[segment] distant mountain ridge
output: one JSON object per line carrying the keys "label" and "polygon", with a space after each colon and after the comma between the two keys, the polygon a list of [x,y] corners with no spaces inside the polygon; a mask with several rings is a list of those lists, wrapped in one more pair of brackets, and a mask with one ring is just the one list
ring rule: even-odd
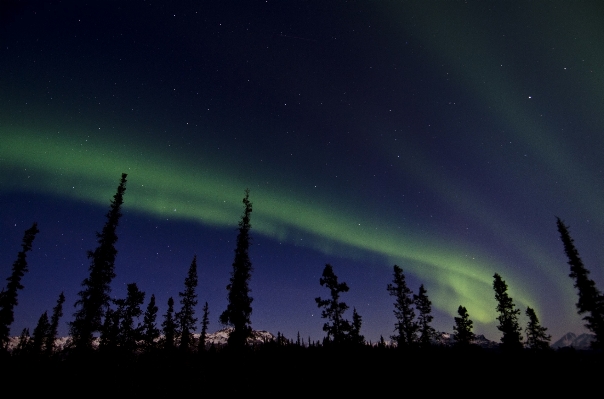
{"label": "distant mountain ridge", "polygon": [[[227,345],[229,335],[233,329],[232,327],[228,327],[207,335],[206,338],[206,348],[210,348],[213,344],[216,348]],[[252,335],[247,341],[248,345],[259,345],[276,339],[276,337],[270,332],[262,330],[253,330]],[[55,345],[58,351],[61,351],[70,345],[71,341],[71,337],[67,336],[65,337],[60,337],[55,340]],[[13,351],[18,346],[20,338],[19,336],[14,336],[9,338],[8,347],[9,352]],[[93,347],[97,348],[101,339],[95,337],[93,341]],[[193,334],[194,342],[198,341],[200,334]]]}
{"label": "distant mountain ridge", "polygon": [[[485,349],[493,349],[499,346],[499,342],[492,341],[486,338],[484,335],[480,334],[475,336],[475,338],[471,343]],[[453,346],[456,342],[454,338],[453,334],[448,333],[444,332],[439,332],[436,339],[432,341],[433,343],[445,346]]]}
{"label": "distant mountain ridge", "polygon": [[[213,345],[218,347],[227,345],[229,334],[233,331],[233,327],[228,327],[206,336],[206,348],[210,347]],[[272,333],[264,330],[252,330],[252,337],[248,337],[247,344],[250,345],[259,345],[277,339]],[[195,340],[197,341],[199,338],[199,334],[193,334]]]}
{"label": "distant mountain ridge", "polygon": [[583,350],[590,349],[591,343],[595,337],[593,334],[584,333],[577,336],[575,333],[570,332],[566,334],[553,344],[550,346],[554,349],[569,348],[573,348],[579,350]]}
{"label": "distant mountain ridge", "polygon": [[[584,333],[579,335],[569,332],[556,341],[551,347],[552,349],[573,348],[577,350],[588,350],[594,338],[593,334]],[[228,327],[207,335],[206,340],[206,348],[214,347],[221,347],[227,345],[229,335],[234,328]],[[260,345],[277,339],[276,335],[264,330],[252,330],[252,337],[248,338],[247,345]],[[437,345],[450,346],[455,345],[455,340],[452,334],[440,331],[432,342]],[[493,349],[498,347],[500,343],[488,339],[483,335],[477,335],[472,343],[486,349]],[[59,337],[55,342],[58,351],[61,351],[70,344],[71,337]],[[8,350],[11,351],[17,347],[19,340],[18,336],[9,337]],[[99,339],[95,338],[93,346],[98,348]],[[199,334],[193,334],[194,341],[199,340]],[[387,345],[392,343],[386,340]]]}
{"label": "distant mountain ridge", "polygon": [[[584,333],[577,336],[575,333],[569,332],[554,343],[549,346],[553,349],[572,348],[579,350],[587,350],[591,348],[591,343],[595,338],[594,334]],[[483,335],[477,335],[473,343],[485,349],[491,349],[499,347],[499,343],[489,340]],[[453,345],[455,341],[452,334],[441,332],[436,340],[433,341],[434,343],[449,346]]]}

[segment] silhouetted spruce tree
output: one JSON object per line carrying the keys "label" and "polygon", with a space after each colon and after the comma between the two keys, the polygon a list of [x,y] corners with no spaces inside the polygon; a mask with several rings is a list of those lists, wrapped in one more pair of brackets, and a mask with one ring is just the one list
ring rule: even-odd
{"label": "silhouetted spruce tree", "polygon": [[531,349],[539,351],[539,350],[543,350],[550,349],[549,343],[551,340],[551,335],[546,334],[547,328],[541,326],[538,319],[534,309],[527,307],[526,312],[527,317],[529,317],[529,322],[525,330],[527,338],[526,346]]}
{"label": "silhouetted spruce tree", "polygon": [[17,345],[13,352],[13,355],[27,355],[31,353],[32,344],[30,335],[29,328],[24,328],[22,331]]}
{"label": "silhouetted spruce tree", "polygon": [[33,331],[32,342],[32,354],[39,355],[46,351],[44,346],[46,339],[50,326],[47,312],[45,311],[39,318],[36,326]]}
{"label": "silhouetted spruce tree", "polygon": [[362,317],[357,313],[356,308],[353,307],[353,311],[352,320],[350,331],[350,340],[351,344],[359,346],[365,344],[365,340],[364,336],[360,334],[360,330],[362,325]]}
{"label": "silhouetted spruce tree", "polygon": [[203,313],[201,327],[201,331],[199,339],[198,347],[198,351],[202,352],[205,351],[205,347],[207,336],[207,332],[209,324],[209,309],[208,304],[206,301],[203,308]]}
{"label": "silhouetted spruce tree", "polygon": [[251,240],[249,233],[251,228],[250,219],[252,208],[252,204],[249,200],[249,189],[246,189],[244,199],[243,197],[244,212],[239,223],[239,232],[237,238],[234,261],[232,265],[233,269],[231,273],[230,283],[227,287],[228,293],[228,304],[227,308],[220,316],[220,323],[234,327],[229,336],[228,342],[229,346],[236,348],[240,348],[245,346],[248,338],[251,337],[252,333],[250,317],[252,312],[251,304],[253,300],[250,294],[249,282],[251,278],[252,266],[248,253]]}
{"label": "silhouetted spruce tree", "polygon": [[470,319],[466,308],[460,305],[458,309],[458,313],[460,317],[455,317],[455,326],[453,327],[454,333],[455,344],[458,346],[465,347],[469,346],[475,338],[475,334],[472,332],[473,326],[473,321]]}
{"label": "silhouetted spruce tree", "polygon": [[142,325],[136,322],[142,313],[140,307],[144,301],[145,293],[139,290],[135,282],[127,285],[127,298],[115,299],[111,301],[116,305],[116,309],[107,309],[105,313],[104,323],[101,330],[100,349],[113,349],[120,348],[122,353],[134,353],[137,348],[138,342],[142,337]]}
{"label": "silhouetted spruce tree", "polygon": [[499,274],[495,273],[493,277],[494,277],[493,287],[495,292],[495,298],[498,304],[496,309],[499,314],[497,318],[500,324],[496,327],[503,333],[501,340],[502,344],[502,349],[509,350],[515,350],[522,349],[522,342],[521,329],[518,323],[518,316],[520,313],[520,309],[516,309],[512,299],[507,292],[508,286]]}
{"label": "silhouetted spruce tree", "polygon": [[197,269],[196,256],[194,256],[185,281],[185,288],[184,292],[179,292],[181,306],[181,310],[176,313],[176,320],[178,327],[177,333],[180,338],[179,348],[182,350],[189,350],[192,339],[192,332],[198,319],[194,317],[195,310],[194,307],[198,304],[196,291],[195,290],[198,284]]}
{"label": "silhouetted spruce tree", "polygon": [[585,268],[567,228],[561,220],[557,217],[557,225],[564,247],[565,252],[568,258],[568,263],[570,266],[570,272],[569,276],[574,279],[574,286],[578,292],[579,299],[576,305],[579,314],[583,316],[586,328],[595,334],[595,339],[592,343],[592,347],[597,348],[604,349],[604,297],[597,287],[594,281],[589,278],[590,271]]}
{"label": "silhouetted spruce tree", "polygon": [[56,306],[53,308],[53,312],[50,320],[50,324],[46,338],[45,349],[47,356],[50,356],[53,352],[55,348],[55,341],[57,337],[58,331],[59,319],[63,316],[63,312],[62,308],[65,301],[65,297],[63,291],[59,296]]}
{"label": "silhouetted spruce tree", "polygon": [[142,338],[143,344],[146,350],[151,350],[156,348],[156,340],[160,337],[160,332],[156,324],[156,320],[158,309],[155,298],[154,294],[152,294],[144,315],[142,330]]}
{"label": "silhouetted spruce tree", "polygon": [[113,302],[118,305],[116,310],[109,308],[105,310],[105,314],[103,324],[100,330],[100,339],[99,348],[102,350],[114,350],[119,346],[120,323],[123,313],[123,307],[124,305],[123,300],[117,300]]}
{"label": "silhouetted spruce tree", "polygon": [[137,342],[141,339],[142,333],[142,325],[138,323],[138,319],[142,314],[141,306],[144,301],[145,293],[140,291],[136,283],[131,283],[127,285],[127,295],[125,299],[115,300],[119,310],[119,320],[118,345],[129,353],[134,352],[137,348]]}
{"label": "silhouetted spruce tree", "polygon": [[323,308],[321,312],[321,317],[329,321],[323,324],[323,329],[327,334],[327,341],[330,341],[337,345],[346,342],[351,328],[349,321],[344,319],[343,315],[349,307],[345,302],[340,301],[340,294],[344,292],[348,292],[349,288],[345,282],[338,283],[338,279],[333,270],[331,264],[326,264],[320,279],[320,285],[330,289],[330,299],[323,299],[320,297],[314,298],[319,308]]}
{"label": "silhouetted spruce tree", "polygon": [[82,283],[83,288],[78,294],[79,298],[74,305],[79,309],[74,313],[74,319],[70,324],[70,332],[76,349],[92,349],[93,333],[101,329],[104,313],[110,303],[110,283],[115,276],[114,265],[117,252],[114,245],[117,241],[116,229],[121,215],[121,207],[126,186],[126,180],[127,174],[123,173],[116,193],[111,202],[110,209],[106,215],[107,221],[101,233],[97,233],[98,247],[93,251],[88,251],[88,258],[92,260],[89,268],[90,274]]}
{"label": "silhouetted spruce tree", "polygon": [[405,277],[402,269],[398,266],[394,264],[394,278],[392,284],[388,284],[387,289],[390,295],[395,297],[394,312],[397,321],[395,324],[396,335],[390,337],[397,342],[397,347],[402,349],[414,345],[417,341],[417,334],[418,326],[415,320],[415,313],[413,307],[413,295],[411,290],[407,287]]}
{"label": "silhouetted spruce tree", "polygon": [[435,329],[430,324],[434,318],[431,314],[431,302],[427,295],[427,291],[422,283],[419,289],[418,295],[414,295],[414,301],[418,314],[418,328],[420,336],[419,337],[419,344],[424,347],[431,345],[432,338],[434,338],[436,334]]}
{"label": "silhouetted spruce tree", "polygon": [[164,320],[162,323],[163,333],[164,337],[163,341],[163,345],[165,349],[172,349],[175,347],[176,323],[174,317],[174,301],[171,296],[168,300],[168,310],[164,316]]}
{"label": "silhouetted spruce tree", "polygon": [[0,348],[6,349],[8,344],[10,332],[10,327],[14,320],[14,307],[18,305],[18,291],[24,288],[21,283],[21,279],[28,270],[26,258],[27,252],[31,250],[33,241],[38,231],[36,222],[31,227],[25,231],[22,243],[22,250],[18,253],[16,261],[13,264],[11,276],[7,278],[8,283],[5,290],[0,291]]}

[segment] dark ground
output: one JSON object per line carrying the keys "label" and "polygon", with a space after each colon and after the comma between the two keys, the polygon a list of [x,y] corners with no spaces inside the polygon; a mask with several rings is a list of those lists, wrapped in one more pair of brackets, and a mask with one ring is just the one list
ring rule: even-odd
{"label": "dark ground", "polygon": [[202,397],[207,394],[288,396],[345,395],[390,395],[395,392],[398,397],[421,394],[455,396],[471,396],[484,395],[500,397],[514,395],[560,393],[561,389],[571,389],[574,396],[582,390],[600,392],[600,379],[604,370],[604,358],[601,353],[585,351],[553,351],[541,354],[528,353],[508,354],[483,350],[461,351],[449,349],[441,349],[406,352],[386,349],[362,348],[355,350],[337,350],[293,347],[289,348],[276,348],[240,353],[223,352],[196,354],[161,354],[141,356],[137,358],[96,354],[78,359],[73,356],[67,359],[36,359],[24,357],[5,357],[2,361],[2,386],[19,388],[15,392],[25,395],[44,395],[113,397],[127,395],[162,397],[181,395]]}

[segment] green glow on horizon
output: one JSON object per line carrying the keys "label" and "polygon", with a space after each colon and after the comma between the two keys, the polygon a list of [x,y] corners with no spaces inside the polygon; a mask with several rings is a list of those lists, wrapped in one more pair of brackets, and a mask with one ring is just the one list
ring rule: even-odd
{"label": "green glow on horizon", "polygon": [[[2,143],[0,147],[0,160],[8,167],[27,172],[30,178],[3,184],[2,190],[41,192],[64,198],[84,200],[104,206],[114,193],[121,172],[128,173],[128,195],[124,207],[163,218],[192,220],[205,224],[221,226],[234,226],[240,213],[243,189],[250,184],[231,178],[229,172],[204,165],[193,165],[186,159],[181,159],[176,163],[162,155],[155,149],[138,145],[136,150],[116,144],[113,138],[102,142],[85,142],[76,135],[47,137],[41,134],[25,131],[10,131],[1,127]],[[302,232],[312,238],[306,244],[327,254],[334,253],[350,257],[350,248],[382,256],[392,264],[398,264],[406,271],[428,280],[434,306],[454,315],[462,302],[471,311],[474,321],[492,325],[495,319],[494,300],[492,293],[492,271],[510,270],[502,264],[496,264],[475,248],[463,248],[436,238],[427,239],[410,234],[410,229],[399,231],[376,228],[376,221],[356,213],[352,221],[350,211],[326,200],[319,201],[298,193],[286,195],[259,185],[251,187],[254,206],[254,230],[266,236],[291,241]],[[517,304],[536,306],[526,286],[509,272],[504,277]],[[482,261],[469,259],[467,253]]]}
{"label": "green glow on horizon", "polygon": [[[404,149],[397,148],[395,154],[392,149],[384,148],[384,152],[391,153],[391,156],[401,155],[400,159],[404,162],[404,171],[414,176],[419,183],[425,185],[448,205],[457,208],[465,215],[473,215],[474,219],[481,224],[506,245],[513,248],[532,264],[535,268],[540,269],[555,286],[561,292],[567,297],[574,297],[574,290],[567,280],[567,270],[555,269],[550,266],[560,263],[560,259],[553,256],[545,249],[529,240],[520,240],[521,231],[509,223],[505,215],[500,215],[496,205],[488,206],[489,201],[476,193],[473,187],[461,187],[455,183],[454,176],[448,175],[446,171],[438,170],[429,162],[421,157],[421,152],[408,146]],[[572,302],[565,302],[565,312],[572,314],[576,311]],[[451,286],[462,287],[463,283],[459,282]],[[554,220],[552,216],[552,229],[554,229]],[[469,303],[467,300],[460,303]]]}

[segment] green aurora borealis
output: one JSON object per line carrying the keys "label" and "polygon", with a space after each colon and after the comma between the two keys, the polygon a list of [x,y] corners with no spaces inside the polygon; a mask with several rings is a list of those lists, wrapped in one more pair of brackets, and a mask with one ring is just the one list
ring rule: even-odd
{"label": "green aurora borealis", "polygon": [[[51,138],[22,131],[16,134],[3,133],[3,149],[0,156],[7,166],[26,171],[27,178],[15,179],[13,190],[33,190],[65,199],[83,200],[103,206],[113,194],[115,177],[123,171],[129,174],[128,199],[124,206],[159,218],[188,219],[204,224],[232,227],[234,214],[238,214],[241,188],[246,184],[230,177],[228,171],[214,170],[209,164],[192,172],[187,160],[174,161],[162,158],[158,151],[151,148],[113,148],[112,142],[93,144],[74,134],[69,139]],[[469,304],[476,322],[488,323],[494,319],[495,313],[490,303],[483,300],[491,295],[492,275],[490,270],[508,270],[503,263],[478,261],[480,250],[454,246],[437,237],[427,240],[414,236],[411,228],[406,226],[403,233],[379,228],[388,225],[387,221],[363,217],[361,210],[338,209],[334,202],[317,200],[300,194],[283,195],[258,185],[253,187],[255,231],[279,240],[295,239],[297,230],[310,237],[310,246],[328,255],[335,252],[340,256],[355,249],[386,259],[391,263],[404,263],[408,271],[416,275],[435,289],[432,299],[435,305],[453,315],[459,303]],[[507,281],[519,306],[536,303],[519,279],[509,274]],[[482,221],[499,229],[506,228],[503,219],[487,218],[488,210],[473,209]],[[519,248],[530,256],[532,248]],[[471,260],[468,253],[477,254]],[[351,221],[350,214],[356,214]]]}
{"label": "green aurora borealis", "polygon": [[[459,304],[466,306],[478,332],[498,340],[491,276],[501,273],[518,308],[533,307],[555,340],[565,332],[582,330],[574,305],[576,297],[555,227],[555,215],[567,222],[591,274],[602,289],[601,243],[604,238],[603,174],[604,34],[599,26],[602,9],[594,5],[549,7],[513,2],[467,5],[445,2],[434,8],[414,2],[375,7],[350,6],[335,23],[312,6],[300,17],[306,24],[293,23],[298,8],[281,5],[265,16],[257,4],[233,17],[226,9],[204,10],[201,21],[185,5],[165,14],[187,16],[177,27],[167,22],[147,38],[140,33],[164,18],[162,10],[150,9],[147,23],[138,18],[131,28],[126,17],[111,27],[95,25],[84,30],[65,16],[65,30],[52,33],[46,56],[26,49],[44,30],[20,38],[16,28],[34,23],[25,16],[6,26],[13,31],[2,40],[0,115],[0,195],[15,201],[20,195],[39,196],[59,202],[86,203],[103,213],[123,171],[129,175],[124,208],[141,219],[192,222],[198,229],[217,228],[232,231],[240,214],[243,189],[251,189],[253,233],[289,247],[320,254],[345,276],[346,261],[381,268],[379,276],[390,276],[393,263],[426,286],[437,313],[436,329],[450,330]],[[374,319],[365,311],[369,339],[389,335],[391,308]],[[281,331],[295,334],[295,314]],[[81,45],[96,35],[108,44]],[[388,303],[385,279],[382,292],[371,294]],[[347,282],[354,289],[363,290],[361,279]],[[1,214],[5,227],[15,224],[9,215]],[[2,247],[3,260],[16,250]],[[316,264],[316,287],[322,264]]]}

